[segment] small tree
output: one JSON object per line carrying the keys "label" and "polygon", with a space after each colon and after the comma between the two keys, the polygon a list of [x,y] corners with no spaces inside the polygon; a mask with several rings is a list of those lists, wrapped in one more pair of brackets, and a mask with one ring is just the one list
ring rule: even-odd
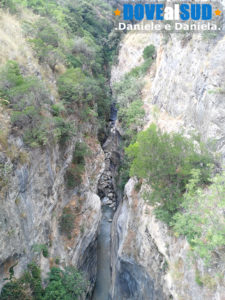
{"label": "small tree", "polygon": [[71,234],[74,228],[74,223],[75,217],[71,209],[72,208],[64,208],[63,211],[63,213],[60,219],[60,229],[62,233],[66,234],[69,239],[71,238]]}
{"label": "small tree", "polygon": [[147,197],[152,204],[159,204],[157,211],[159,218],[169,223],[172,215],[176,212],[182,201],[183,194],[186,190],[186,186],[191,177],[192,169],[200,169],[200,184],[210,183],[209,182],[210,173],[211,169],[208,165],[213,161],[211,156],[203,146],[200,147],[199,151],[196,151],[193,142],[179,134],[171,134],[163,133],[153,124],[146,130],[138,134],[137,142],[131,145],[125,150],[132,162],[130,172],[130,176],[137,176],[140,178],[145,178],[153,190],[151,194]]}
{"label": "small tree", "polygon": [[154,45],[150,45],[146,47],[145,48],[143,52],[143,58],[146,60],[150,58],[152,58],[152,57],[155,53],[155,47]]}

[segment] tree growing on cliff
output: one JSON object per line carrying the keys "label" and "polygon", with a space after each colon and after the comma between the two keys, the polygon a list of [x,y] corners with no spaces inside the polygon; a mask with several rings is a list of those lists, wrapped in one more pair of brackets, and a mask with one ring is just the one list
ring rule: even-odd
{"label": "tree growing on cliff", "polygon": [[170,222],[173,215],[178,209],[182,201],[186,186],[191,177],[192,169],[197,169],[200,171],[199,180],[200,185],[209,183],[210,173],[210,165],[213,161],[212,157],[202,144],[197,151],[195,148],[193,141],[184,137],[180,134],[173,134],[163,133],[153,124],[146,130],[138,134],[137,141],[126,149],[128,156],[132,161],[130,172],[130,176],[135,176],[146,179],[153,191],[148,195],[148,199],[151,204],[157,204],[156,214],[159,218],[168,223]]}

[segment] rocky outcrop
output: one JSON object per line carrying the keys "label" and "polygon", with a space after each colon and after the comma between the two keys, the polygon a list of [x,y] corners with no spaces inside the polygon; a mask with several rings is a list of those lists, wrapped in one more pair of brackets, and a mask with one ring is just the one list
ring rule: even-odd
{"label": "rocky outcrop", "polygon": [[161,128],[168,131],[181,130],[198,132],[204,141],[213,141],[217,151],[221,153],[223,158],[225,154],[224,119],[224,88],[225,74],[223,66],[225,61],[224,49],[225,47],[225,40],[223,35],[219,34],[213,39],[202,34],[172,34],[166,37],[162,34],[156,33],[129,33],[125,37],[121,44],[121,48],[120,52],[118,65],[113,68],[112,73],[112,82],[117,81],[134,67],[141,64],[143,60],[142,56],[143,50],[147,45],[151,44],[155,45],[157,52],[157,56],[156,61],[145,78],[145,86],[142,93],[145,107],[147,113],[146,126],[152,121],[157,122]]}
{"label": "rocky outcrop", "polygon": [[[192,132],[199,134],[202,140],[207,142],[210,148],[211,140],[214,146],[213,151],[220,153],[221,158],[224,159],[225,153],[224,115],[225,111],[224,100],[224,87],[225,75],[223,66],[225,61],[225,39],[221,33],[212,39],[202,34],[172,34],[168,36],[157,33],[132,33],[127,34],[121,43],[121,47],[117,65],[112,69],[112,83],[121,79],[126,73],[143,62],[142,54],[145,47],[151,44],[155,45],[157,52],[157,57],[144,79],[145,85],[142,91],[142,97],[146,113],[145,128],[154,121],[162,130],[170,132],[183,132],[188,135]],[[112,299],[176,299],[195,300],[199,299],[218,300],[224,299],[224,275],[219,266],[206,267],[200,258],[192,259],[190,246],[185,239],[176,237],[166,225],[155,219],[152,208],[142,199],[141,192],[135,190],[136,179],[130,179],[125,189],[125,195],[115,215],[113,222],[112,241],[113,245],[112,254]],[[204,280],[204,284],[198,280],[201,276]],[[218,276],[218,269],[221,276],[220,280]]]}
{"label": "rocky outcrop", "polygon": [[[89,143],[90,150],[94,152],[94,160],[92,155],[87,159],[85,172],[82,186],[73,190],[68,190],[65,185],[64,178],[65,173],[71,161],[76,140],[75,138],[65,152],[56,147],[43,152],[39,149],[29,152],[29,161],[23,165],[14,165],[10,175],[7,190],[8,191],[1,195],[0,230],[1,254],[0,252],[1,276],[1,286],[4,282],[3,279],[7,277],[12,266],[16,277],[21,276],[26,268],[28,263],[35,259],[41,262],[43,273],[47,273],[55,258],[58,258],[62,265],[72,264],[85,271],[92,285],[94,285],[96,273],[96,240],[98,227],[101,217],[101,206],[99,197],[97,195],[97,185],[99,177],[104,167],[104,154],[99,144],[95,141]],[[59,229],[59,221],[64,207],[70,207],[74,213],[75,228],[70,241],[66,236],[62,235]],[[33,251],[33,245],[46,244],[49,250],[49,258],[45,258],[41,256]],[[21,143],[20,139],[16,142]]]}
{"label": "rocky outcrop", "polygon": [[101,198],[103,198],[103,204],[108,205],[112,205],[115,211],[118,205],[120,196],[117,189],[116,184],[116,177],[118,174],[118,169],[120,165],[121,155],[122,155],[121,150],[120,144],[121,138],[119,131],[117,129],[117,125],[114,124],[114,122],[110,122],[110,133],[106,141],[102,147],[104,151],[105,155],[105,169],[101,176],[98,187],[98,193]]}
{"label": "rocky outcrop", "polygon": [[[138,193],[135,189],[137,181],[134,179],[130,179],[125,188],[125,196],[116,213],[113,223],[113,245],[115,246],[112,258],[113,262],[112,267],[113,272],[112,299],[138,299],[149,300],[162,299],[213,300],[223,300],[225,292],[223,282],[223,278],[219,279],[216,274],[221,271],[219,266],[205,267],[201,259],[195,259],[191,255],[191,250],[187,241],[182,238],[178,238],[168,229],[166,225],[156,219],[153,213],[153,208],[147,204],[141,197],[144,187]],[[204,285],[199,284],[198,279],[201,273],[201,279],[204,279]]]}
{"label": "rocky outcrop", "polygon": [[[107,139],[102,147],[104,151],[105,155],[105,168],[100,178],[98,186],[98,194],[101,198],[102,210],[102,218],[99,230],[98,239],[97,255],[98,259],[97,263],[98,267],[97,277],[95,289],[93,295],[93,300],[103,300],[108,299],[109,295],[110,288],[111,282],[111,270],[110,257],[112,245],[111,240],[111,236],[112,220],[115,212],[118,206],[119,200],[119,196],[117,192],[115,179],[118,174],[118,169],[120,165],[120,161],[121,155],[120,150],[120,136],[115,125],[115,120],[109,123],[110,130],[109,135]],[[113,116],[111,115],[111,120]],[[116,114],[114,116],[116,119]]]}
{"label": "rocky outcrop", "polygon": [[147,222],[143,218],[143,212],[145,215],[145,205],[139,201],[137,193],[134,188],[136,181],[132,178],[126,186],[124,198],[119,207],[113,220],[112,243],[114,247],[112,254],[112,283],[112,299],[136,299],[157,299],[159,300],[168,299],[169,291],[165,288],[164,281],[164,277],[166,269],[166,261],[164,256],[159,251],[154,241],[151,237],[148,227],[146,226]]}
{"label": "rocky outcrop", "polygon": [[[42,273],[44,278],[57,259],[61,268],[71,264],[84,271],[90,283],[89,290],[91,294],[96,278],[97,259],[96,244],[98,228],[101,218],[101,206],[100,199],[97,194],[97,187],[100,176],[104,169],[104,153],[97,139],[98,127],[96,121],[81,124],[75,114],[69,117],[69,122],[73,123],[78,132],[66,145],[62,146],[49,141],[47,146],[36,148],[27,147],[16,130],[11,133],[10,111],[0,103],[0,129],[1,133],[0,150],[0,165],[1,179],[0,201],[1,205],[0,216],[0,289],[12,272],[16,278],[20,277],[27,268],[27,264],[34,260],[41,265]],[[16,17],[1,11],[1,24],[0,37],[1,41],[0,56],[0,65],[9,60],[17,60],[23,73],[27,76],[35,76],[42,80],[48,89],[49,97],[53,103],[57,103],[59,99],[56,83],[56,75],[47,64],[39,64],[31,48],[24,35],[21,23]],[[85,170],[82,176],[82,183],[70,190],[66,184],[65,175],[71,163],[76,144],[83,141],[88,147],[89,154],[85,159]],[[74,228],[70,239],[60,231],[60,219],[65,207],[70,208],[74,216]],[[45,257],[41,254],[34,251],[34,245],[47,245],[49,257]],[[34,21],[38,17],[29,12],[23,19]],[[64,73],[63,64],[59,73]]]}

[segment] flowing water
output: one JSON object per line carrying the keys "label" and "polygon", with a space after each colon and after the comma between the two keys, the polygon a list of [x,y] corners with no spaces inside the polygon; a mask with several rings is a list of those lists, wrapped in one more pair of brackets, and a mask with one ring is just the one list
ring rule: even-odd
{"label": "flowing water", "polygon": [[109,295],[111,283],[111,229],[113,216],[115,212],[117,204],[117,198],[115,188],[115,183],[114,178],[117,171],[118,166],[119,156],[117,152],[118,148],[118,136],[115,125],[117,116],[117,111],[114,103],[111,107],[110,126],[110,132],[108,137],[103,147],[105,155],[105,169],[100,179],[99,184],[99,195],[101,199],[102,203],[102,218],[99,230],[98,238],[97,253],[97,276],[95,288],[92,300],[106,300],[110,299]]}
{"label": "flowing water", "polygon": [[98,236],[97,257],[97,279],[95,288],[93,296],[93,300],[109,300],[109,293],[111,282],[110,258],[111,252],[111,222],[109,222],[113,217],[113,210],[105,205],[102,211],[103,215],[100,227],[100,231]]}

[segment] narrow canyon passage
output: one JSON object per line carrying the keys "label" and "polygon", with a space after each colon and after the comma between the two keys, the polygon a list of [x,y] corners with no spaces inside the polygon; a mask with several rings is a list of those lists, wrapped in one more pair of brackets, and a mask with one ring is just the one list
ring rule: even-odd
{"label": "narrow canyon passage", "polygon": [[119,165],[118,140],[118,135],[115,124],[116,119],[117,115],[117,111],[114,104],[112,105],[110,122],[109,124],[110,128],[110,132],[108,137],[106,141],[103,146],[103,148],[105,155],[105,169],[99,181],[98,190],[99,195],[101,199],[102,205],[102,218],[99,230],[98,238],[97,255],[97,276],[95,289],[93,295],[93,300],[108,300],[110,295],[111,279],[111,234],[112,220],[118,204],[117,201],[115,180],[115,176]]}
{"label": "narrow canyon passage", "polygon": [[111,282],[110,258],[111,256],[111,220],[113,216],[113,212],[112,208],[105,206],[102,210],[102,214],[103,214],[98,237],[97,256],[97,279],[93,297],[93,300],[109,300],[109,293]]}

